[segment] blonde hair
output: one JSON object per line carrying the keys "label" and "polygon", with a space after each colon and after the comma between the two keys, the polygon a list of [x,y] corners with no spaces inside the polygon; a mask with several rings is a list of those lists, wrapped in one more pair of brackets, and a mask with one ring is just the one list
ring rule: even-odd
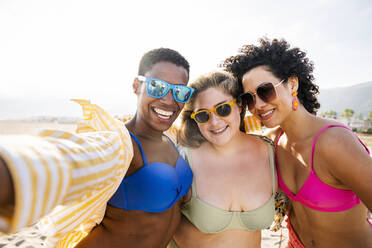
{"label": "blonde hair", "polygon": [[[197,78],[190,86],[195,90],[189,101],[187,102],[181,115],[181,126],[180,130],[178,134],[178,141],[181,145],[189,147],[199,147],[205,140],[201,133],[197,124],[191,117],[195,107],[195,101],[199,94],[204,91],[210,88],[215,88],[222,89],[226,93],[230,95],[237,100],[238,105],[241,105],[238,98],[243,91],[241,86],[231,74],[227,72],[221,71],[217,71],[208,73]],[[244,124],[245,106],[242,106],[241,117],[240,129],[245,132]]]}

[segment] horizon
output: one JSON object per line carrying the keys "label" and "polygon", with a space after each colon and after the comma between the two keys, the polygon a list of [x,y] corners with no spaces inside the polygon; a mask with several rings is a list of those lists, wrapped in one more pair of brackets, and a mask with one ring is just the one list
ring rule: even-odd
{"label": "horizon", "polygon": [[[3,106],[0,112],[0,121],[15,120],[37,120],[36,116],[42,118],[49,117],[61,119],[66,118],[72,118],[79,119],[82,115],[81,107],[70,99],[66,98],[54,98],[46,96],[36,99],[28,98],[30,99],[24,98],[20,99],[8,97],[9,98],[0,98],[0,106]],[[94,101],[90,101],[95,104],[96,104],[105,109],[108,113],[114,117],[121,117],[130,116],[135,113],[135,103],[130,106],[125,106],[123,99],[112,99],[116,103],[104,101],[100,102]],[[357,87],[361,85],[366,85],[370,84],[372,87],[372,81],[369,81],[348,86],[329,88],[322,88],[325,91]],[[320,99],[321,108],[319,110],[319,114],[325,111],[336,110],[334,109],[324,109],[323,103],[318,94],[318,99]],[[360,112],[355,111],[355,115],[360,115],[361,113],[364,117],[368,117],[368,113],[364,111]],[[4,107],[8,101],[16,106],[9,106],[9,104],[5,107]],[[54,102],[52,104],[44,105],[50,101]]]}

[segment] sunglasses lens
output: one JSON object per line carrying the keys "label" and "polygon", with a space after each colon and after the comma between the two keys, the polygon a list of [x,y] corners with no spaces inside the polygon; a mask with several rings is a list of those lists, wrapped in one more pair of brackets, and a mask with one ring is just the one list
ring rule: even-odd
{"label": "sunglasses lens", "polygon": [[161,97],[165,95],[168,91],[169,90],[169,86],[164,82],[159,80],[151,80],[148,84],[147,92],[148,92],[150,96],[155,97]]}
{"label": "sunglasses lens", "polygon": [[231,106],[228,104],[226,103],[221,105],[216,108],[216,112],[219,116],[224,117],[228,116],[231,112]]}
{"label": "sunglasses lens", "polygon": [[276,94],[274,86],[272,83],[264,83],[258,87],[256,91],[258,96],[264,101],[267,102],[269,102],[275,99],[276,98]]}
{"label": "sunglasses lens", "polygon": [[188,101],[191,96],[191,88],[184,86],[175,86],[173,90],[174,92],[174,96],[176,101],[181,102],[183,103]]}
{"label": "sunglasses lens", "polygon": [[253,108],[255,104],[255,100],[253,95],[250,93],[248,92],[240,96],[243,106],[247,106],[249,110]]}
{"label": "sunglasses lens", "polygon": [[206,111],[201,111],[203,112],[198,112],[195,116],[196,121],[199,123],[204,123],[208,122],[209,118],[209,113]]}

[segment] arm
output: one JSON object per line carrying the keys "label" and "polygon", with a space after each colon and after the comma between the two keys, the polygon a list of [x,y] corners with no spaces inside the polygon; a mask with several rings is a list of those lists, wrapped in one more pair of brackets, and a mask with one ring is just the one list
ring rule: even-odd
{"label": "arm", "polygon": [[[0,220],[8,224],[1,228],[7,232],[14,232],[20,228],[34,223],[42,217],[51,212],[55,206],[61,206],[47,217],[43,223],[54,229],[50,232],[62,237],[69,232],[77,229],[83,233],[88,232],[95,224],[100,222],[107,202],[118,187],[128,168],[133,155],[133,150],[129,134],[124,125],[116,121],[97,106],[84,102],[83,110],[86,120],[78,125],[78,130],[85,133],[76,134],[55,130],[44,130],[38,137],[30,136],[0,136],[0,155],[4,160],[13,180],[14,194],[15,198],[14,211],[11,216],[4,214],[4,209],[0,209]],[[1,174],[9,176],[9,173]]]}
{"label": "arm", "polygon": [[[68,207],[73,207],[76,215],[80,210],[88,213],[95,210],[90,207],[100,201],[105,203],[114,192],[121,181],[128,167],[127,158],[131,158],[130,149],[125,149],[118,134],[114,132],[94,132],[78,135],[60,131],[48,130],[41,134],[46,137],[20,136],[14,136],[0,137],[0,155],[6,162],[6,167],[2,163],[2,176],[5,180],[0,182],[5,185],[5,190],[1,190],[3,204],[1,204],[0,215],[8,224],[4,231],[13,232],[23,227],[34,223],[52,211],[57,205],[63,205],[68,213]],[[56,216],[52,222],[58,226],[60,217]],[[13,208],[5,205],[12,204],[12,198],[16,200]],[[13,209],[13,215],[9,215],[9,209]]]}
{"label": "arm", "polygon": [[353,133],[342,128],[330,128],[325,134],[320,136],[319,145],[316,149],[319,153],[319,158],[323,160],[328,165],[330,173],[340,182],[355,193],[367,207],[372,212],[372,186],[371,182],[372,176],[372,159],[364,147]]}

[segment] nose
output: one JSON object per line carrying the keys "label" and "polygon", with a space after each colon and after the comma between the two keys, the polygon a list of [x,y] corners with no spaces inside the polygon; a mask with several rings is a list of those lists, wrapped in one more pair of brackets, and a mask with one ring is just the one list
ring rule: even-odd
{"label": "nose", "polygon": [[212,111],[210,114],[210,121],[209,121],[211,125],[215,125],[216,124],[220,121],[221,121],[220,117],[217,115]]}
{"label": "nose", "polygon": [[170,89],[167,93],[166,95],[161,98],[161,101],[165,103],[171,104],[175,103],[175,100],[173,96],[172,90]]}
{"label": "nose", "polygon": [[261,99],[261,98],[256,95],[255,98],[255,105],[254,107],[259,109],[266,105],[266,102]]}

